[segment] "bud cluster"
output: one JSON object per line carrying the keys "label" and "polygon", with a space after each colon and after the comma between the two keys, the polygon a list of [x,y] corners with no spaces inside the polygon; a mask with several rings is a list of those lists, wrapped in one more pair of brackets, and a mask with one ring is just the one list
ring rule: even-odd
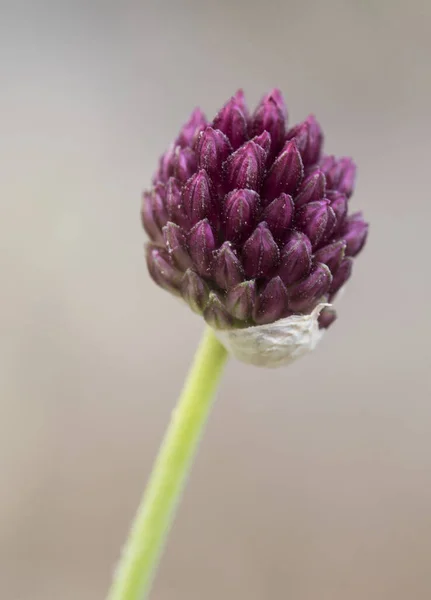
{"label": "bud cluster", "polygon": [[[151,241],[147,246],[147,262],[150,274],[159,286],[181,297],[215,329],[229,329],[270,323],[294,314],[308,314],[321,302],[330,302],[351,275],[353,260],[365,244],[368,226],[360,213],[348,214],[348,202],[354,188],[355,166],[351,159],[322,155],[323,132],[314,116],[289,129],[287,125],[287,111],[280,91],[274,90],[262,99],[253,114],[249,113],[241,90],[229,100],[210,124],[200,110],[196,109],[160,162],[151,190],[143,194],[141,214],[143,225]],[[335,310],[328,307],[320,314],[319,325],[326,329],[336,318]]]}

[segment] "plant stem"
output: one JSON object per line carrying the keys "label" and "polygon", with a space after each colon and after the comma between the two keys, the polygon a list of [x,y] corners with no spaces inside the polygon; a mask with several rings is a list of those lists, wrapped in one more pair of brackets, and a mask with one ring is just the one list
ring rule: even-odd
{"label": "plant stem", "polygon": [[162,550],[194,456],[211,407],[213,398],[222,369],[227,357],[227,352],[217,339],[211,329],[207,328],[196,354],[177,405],[174,410],[145,492],[139,507],[117,569],[107,600],[143,600],[148,594]]}

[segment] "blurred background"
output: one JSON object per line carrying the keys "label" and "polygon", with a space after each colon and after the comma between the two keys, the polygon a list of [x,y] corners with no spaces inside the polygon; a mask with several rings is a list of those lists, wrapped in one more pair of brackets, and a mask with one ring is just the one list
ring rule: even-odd
{"label": "blurred background", "polygon": [[202,321],[151,282],[145,268],[139,214],[141,189],[149,185],[156,162],[196,104],[211,117],[238,87],[243,87],[252,106],[272,86],[284,90],[292,124],[314,112],[325,129],[327,152],[354,156],[360,168],[353,207],[362,208],[371,224],[368,246],[356,262],[354,276],[337,308],[340,317],[314,354],[286,369],[267,371],[230,362],[151,596],[156,600],[282,599],[307,600],[424,600],[431,597],[431,497],[430,270],[428,237],[431,214],[429,175],[431,80],[429,76],[431,5],[423,0],[393,1],[154,1],[1,2],[0,107],[0,265],[2,284],[0,323],[0,597],[9,600],[91,600],[104,598],[114,566],[203,326]]}

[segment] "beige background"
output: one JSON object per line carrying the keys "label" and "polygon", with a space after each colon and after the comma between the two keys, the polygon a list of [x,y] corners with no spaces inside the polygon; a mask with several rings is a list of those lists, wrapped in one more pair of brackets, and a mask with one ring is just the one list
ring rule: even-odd
{"label": "beige background", "polygon": [[293,123],[314,111],[327,131],[327,151],[355,156],[360,168],[354,207],[363,208],[372,225],[369,244],[357,262],[354,277],[339,307],[340,319],[314,354],[286,370],[269,372],[230,363],[152,594],[155,600],[285,599],[304,600],[425,600],[431,597],[431,506],[430,261],[429,257],[430,207],[431,4],[425,1],[330,1],[135,2],[12,2],[1,5],[0,102],[1,389],[0,414],[0,597],[5,600],[101,600],[202,327],[202,321],[150,282],[144,263],[138,213],[140,192],[149,182],[159,156],[196,103],[211,116],[240,85],[253,103],[274,84],[284,90]]}

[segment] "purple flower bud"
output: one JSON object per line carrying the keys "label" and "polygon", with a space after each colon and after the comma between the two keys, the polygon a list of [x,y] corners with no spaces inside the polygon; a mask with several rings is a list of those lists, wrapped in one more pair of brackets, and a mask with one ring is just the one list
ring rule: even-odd
{"label": "purple flower bud", "polygon": [[165,183],[174,173],[174,161],[175,149],[176,147],[174,143],[172,143],[164,154],[160,157],[159,164],[159,168],[157,172],[153,178],[153,183],[155,184],[159,182]]}
{"label": "purple flower bud", "polygon": [[307,236],[303,233],[294,231],[291,234],[287,242],[281,252],[280,265],[278,273],[285,284],[290,285],[305,277],[310,272],[312,263],[312,248],[311,243]]}
{"label": "purple flower bud", "polygon": [[256,285],[255,280],[250,280],[248,281],[244,281],[228,291],[226,298],[226,308],[231,315],[235,318],[242,321],[248,321],[252,316],[256,302]]}
{"label": "purple flower bud", "polygon": [[287,231],[291,225],[294,213],[294,204],[291,196],[283,193],[266,207],[262,215],[262,220],[266,222],[274,238],[278,241],[285,237]]}
{"label": "purple flower bud", "polygon": [[176,295],[179,295],[179,287],[182,276],[182,273],[174,267],[170,258],[169,254],[165,248],[164,248],[149,244],[147,248],[146,254],[148,270],[152,278],[159,286]]}
{"label": "purple flower bud", "polygon": [[234,150],[238,148],[245,142],[248,136],[247,129],[247,118],[244,101],[244,97],[241,90],[228,101],[215,118],[212,125],[216,129],[221,130],[229,139]]}
{"label": "purple flower bud", "polygon": [[264,170],[266,158],[266,154],[262,147],[252,141],[250,141],[243,145],[235,152],[230,156],[224,164],[224,168],[226,172],[226,180],[228,189],[248,188],[256,190],[260,187]]}
{"label": "purple flower bud", "polygon": [[333,275],[335,273],[344,257],[346,246],[345,240],[339,240],[341,241],[334,242],[319,249],[315,254],[315,261],[326,264],[329,268]]}
{"label": "purple flower bud", "polygon": [[347,245],[346,250],[346,256],[355,256],[360,252],[364,245],[368,234],[368,224],[364,220],[361,212],[357,212],[346,219],[341,236],[345,241]]}
{"label": "purple flower bud", "polygon": [[185,211],[185,207],[182,201],[181,194],[181,185],[179,181],[172,177],[168,181],[166,187],[166,204],[169,217],[169,220],[176,223],[186,230],[191,226],[187,215]]}
{"label": "purple flower bud", "polygon": [[183,148],[183,150],[180,146],[176,146],[173,158],[173,174],[179,181],[184,182],[191,177],[191,175],[195,172],[197,165],[196,155],[194,151],[189,148]]}
{"label": "purple flower bud", "polygon": [[281,318],[286,311],[288,300],[287,290],[280,277],[276,276],[269,281],[265,287],[260,293],[258,297],[254,319],[257,324],[262,324],[271,323]]}
{"label": "purple flower bud", "polygon": [[334,296],[347,281],[351,275],[353,263],[352,259],[346,256],[342,261],[339,267],[333,276],[333,280],[329,290],[330,296],[331,300]]}
{"label": "purple flower bud", "polygon": [[208,219],[204,219],[196,224],[190,231],[188,242],[189,246],[189,252],[198,273],[205,277],[211,277],[213,253],[216,245],[214,235]]}
{"label": "purple flower bud", "polygon": [[265,151],[266,155],[268,155],[270,151],[271,145],[271,138],[270,134],[266,131],[264,131],[259,135],[254,136],[251,141],[259,145]]}
{"label": "purple flower bud", "polygon": [[287,134],[286,139],[295,139],[297,146],[302,158],[304,166],[312,165],[319,160],[323,139],[323,134],[319,124],[313,115],[309,115],[309,117],[302,123],[292,128]]}
{"label": "purple flower bud", "polygon": [[325,174],[327,181],[327,185],[329,189],[335,189],[343,193],[348,197],[350,197],[353,191],[356,171],[356,167],[351,158],[343,157],[338,159],[333,156],[326,156],[321,160],[320,167]]}
{"label": "purple flower bud", "polygon": [[183,147],[192,147],[200,132],[205,127],[207,122],[205,116],[202,111],[197,107],[192,113],[188,121],[184,125],[181,130],[176,140],[176,145]]}
{"label": "purple flower bud", "polygon": [[225,236],[227,240],[239,243],[248,237],[252,231],[255,225],[259,206],[259,195],[252,190],[244,189],[239,189],[230,193],[225,197],[224,210]]}
{"label": "purple flower bud", "polygon": [[332,276],[328,267],[321,263],[317,263],[308,277],[288,288],[289,305],[289,309],[296,312],[307,312],[313,309],[316,305],[329,290],[332,280]]}
{"label": "purple flower bud", "polygon": [[160,195],[155,191],[151,192],[144,192],[142,197],[141,216],[142,224],[150,239],[160,242],[162,238],[161,229],[166,222],[168,217],[166,208]]}
{"label": "purple flower bud", "polygon": [[203,219],[207,218],[213,223],[216,210],[211,194],[210,185],[210,181],[205,170],[202,169],[196,173],[185,183],[182,194],[182,202],[192,226]]}
{"label": "purple flower bud", "polygon": [[309,238],[314,248],[329,238],[335,227],[336,223],[335,213],[330,206],[328,201],[324,199],[319,201],[315,201],[307,204],[302,207],[297,217],[297,223],[301,229]]}
{"label": "purple flower bud", "polygon": [[251,278],[270,275],[276,267],[279,261],[279,249],[266,223],[262,221],[244,244],[242,253],[243,265],[247,276]]}
{"label": "purple flower bud", "polygon": [[220,131],[208,126],[200,133],[196,147],[196,151],[198,158],[198,167],[206,170],[210,177],[216,180],[221,179],[222,169],[222,165],[232,151],[231,145],[225,134]]}
{"label": "purple flower bud", "polygon": [[277,153],[283,144],[285,133],[285,117],[279,103],[282,99],[280,91],[276,90],[276,98],[270,94],[264,97],[261,101],[252,117],[252,131],[254,135],[258,135],[265,131],[269,133],[271,137],[271,149],[272,153]]}
{"label": "purple flower bud", "polygon": [[338,185],[338,190],[343,193],[349,198],[352,194],[354,189],[356,174],[356,166],[350,158],[345,158],[343,166],[343,172]]}
{"label": "purple flower bud", "polygon": [[327,191],[327,198],[329,201],[330,205],[334,212],[336,217],[336,225],[333,232],[338,231],[343,224],[347,215],[348,207],[347,197],[343,194],[337,191]]}
{"label": "purple flower bud", "polygon": [[298,208],[310,202],[321,199],[325,196],[326,186],[326,180],[322,171],[318,170],[309,174],[304,180],[299,188],[294,200],[295,207]]}
{"label": "purple flower bud", "polygon": [[230,329],[234,325],[234,321],[231,315],[228,313],[221,300],[215,292],[210,292],[209,299],[203,314],[206,321],[210,326],[216,329]]}
{"label": "purple flower bud", "polygon": [[231,247],[230,242],[224,242],[218,251],[217,250],[214,256],[213,276],[216,283],[222,289],[227,290],[235,286],[244,280],[244,272],[241,264]]}
{"label": "purple flower bud", "polygon": [[276,159],[267,176],[264,186],[264,192],[263,197],[265,200],[266,205],[283,192],[292,194],[296,191],[303,178],[303,167],[302,160],[297,148],[294,140],[287,142],[282,151]]}
{"label": "purple flower bud", "polygon": [[184,271],[192,265],[192,261],[189,254],[186,237],[181,227],[174,223],[168,222],[163,228],[163,237],[165,245],[174,262],[180,269]]}
{"label": "purple flower bud", "polygon": [[329,328],[332,323],[336,320],[337,316],[336,311],[330,307],[325,307],[320,313],[318,318],[319,328],[321,329],[325,329]]}
{"label": "purple flower bud", "polygon": [[201,315],[207,303],[209,295],[209,289],[207,285],[197,273],[191,269],[187,269],[182,279],[180,288],[183,299],[187,302],[194,312],[195,312]]}

